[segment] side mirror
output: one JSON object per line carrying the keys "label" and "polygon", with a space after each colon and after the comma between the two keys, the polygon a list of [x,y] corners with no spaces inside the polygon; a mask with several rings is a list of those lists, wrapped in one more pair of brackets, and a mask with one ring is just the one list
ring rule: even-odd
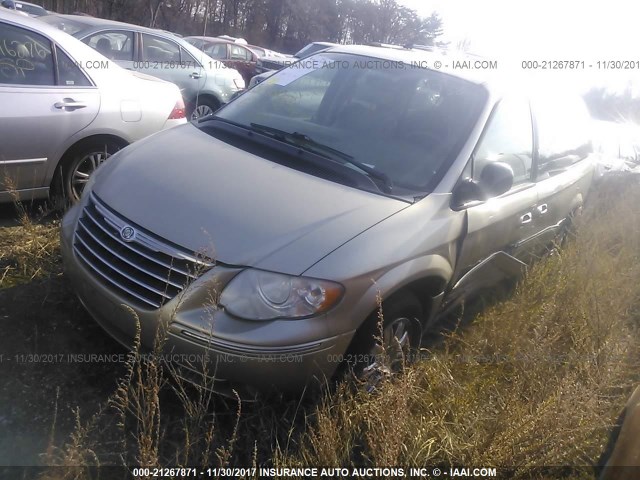
{"label": "side mirror", "polygon": [[501,162],[492,162],[485,165],[485,166],[480,173],[480,178],[478,182],[478,185],[481,191],[485,194],[485,198],[492,198],[504,194],[512,188],[514,180],[514,174],[513,170],[508,164]]}
{"label": "side mirror", "polygon": [[491,162],[482,169],[479,180],[475,180],[468,178],[461,181],[456,187],[453,192],[453,204],[461,207],[465,204],[476,201],[481,201],[501,195],[510,190],[513,185],[514,175],[512,168],[505,163],[499,162]]}

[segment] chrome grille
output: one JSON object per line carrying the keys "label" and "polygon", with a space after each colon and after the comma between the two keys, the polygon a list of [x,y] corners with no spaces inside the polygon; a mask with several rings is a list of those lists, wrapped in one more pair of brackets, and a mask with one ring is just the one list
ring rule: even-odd
{"label": "chrome grille", "polygon": [[[214,264],[210,261],[202,259],[147,232],[118,215],[106,206],[93,192],[77,224],[74,239],[74,251],[83,264],[91,270],[102,283],[137,306],[148,309],[158,308],[181,292],[187,284]],[[135,237],[126,241],[119,232],[127,226],[135,228]]]}

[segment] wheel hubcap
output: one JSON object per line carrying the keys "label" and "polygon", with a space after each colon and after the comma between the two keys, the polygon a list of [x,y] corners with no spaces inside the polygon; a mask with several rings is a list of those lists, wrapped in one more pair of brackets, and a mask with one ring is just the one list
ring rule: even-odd
{"label": "wheel hubcap", "polygon": [[412,341],[411,336],[412,319],[401,317],[396,319],[385,327],[382,333],[382,344],[376,343],[371,352],[372,359],[369,364],[363,369],[363,377],[366,382],[367,391],[373,391],[382,379],[382,378],[401,371],[408,359]]}
{"label": "wheel hubcap", "polygon": [[206,105],[198,105],[194,110],[191,117],[192,120],[196,120],[203,117],[210,115],[211,115],[215,112],[213,110],[210,106]]}
{"label": "wheel hubcap", "polygon": [[71,176],[71,187],[73,196],[77,199],[79,199],[91,175],[98,167],[101,164],[109,158],[111,154],[105,151],[91,153],[82,158],[77,164]]}

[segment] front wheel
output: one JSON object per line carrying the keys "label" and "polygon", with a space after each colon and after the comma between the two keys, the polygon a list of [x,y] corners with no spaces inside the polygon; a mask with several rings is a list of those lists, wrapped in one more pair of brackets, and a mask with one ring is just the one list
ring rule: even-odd
{"label": "front wheel", "polygon": [[112,141],[95,141],[84,145],[77,149],[67,158],[63,160],[59,168],[52,187],[55,196],[61,198],[65,201],[72,203],[79,201],[86,185],[90,177],[100,165],[121,148],[122,146]]}
{"label": "front wheel", "polygon": [[383,320],[381,332],[377,311],[367,321],[363,328],[360,350],[365,355],[359,355],[362,360],[356,369],[357,376],[364,382],[367,391],[374,391],[383,379],[392,375],[402,372],[405,366],[414,360],[414,354],[420,344],[422,330],[421,323],[423,312],[422,305],[414,295],[406,293],[391,299],[383,304],[382,311]]}

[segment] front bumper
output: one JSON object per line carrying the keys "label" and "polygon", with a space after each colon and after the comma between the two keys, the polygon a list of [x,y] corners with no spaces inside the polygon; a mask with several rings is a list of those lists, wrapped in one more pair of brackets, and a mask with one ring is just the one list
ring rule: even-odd
{"label": "front bumper", "polygon": [[158,309],[148,310],[132,305],[104,284],[76,255],[73,248],[73,236],[82,205],[78,205],[68,212],[63,221],[61,232],[61,246],[65,274],[83,305],[102,328],[127,348],[133,349],[139,326],[141,351],[161,351],[161,357],[171,362],[181,376],[188,380],[211,385],[213,390],[226,391],[235,386],[248,390],[276,388],[281,391],[300,391],[308,385],[318,381],[323,383],[333,375],[353,336],[353,332],[332,333],[327,325],[334,324],[325,316],[300,320],[281,320],[265,322],[239,320],[214,307],[211,299],[216,297],[212,285],[220,289],[240,270],[217,266],[192,283],[179,295]]}

